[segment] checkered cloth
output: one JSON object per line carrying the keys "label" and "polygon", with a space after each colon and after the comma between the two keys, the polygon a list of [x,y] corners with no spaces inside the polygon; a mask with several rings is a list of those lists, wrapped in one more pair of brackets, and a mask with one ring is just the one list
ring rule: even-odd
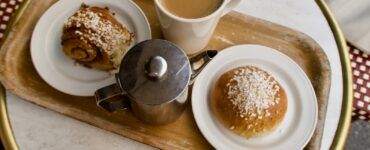
{"label": "checkered cloth", "polygon": [[[354,92],[354,97],[355,97],[353,105],[353,118],[356,119],[370,120],[370,82],[369,78],[370,74],[370,57],[359,50],[355,46],[349,45],[350,49],[351,67],[352,65],[353,72],[354,86],[353,84]],[[13,13],[17,10],[19,6],[24,0],[0,0],[0,40],[4,39],[4,34],[7,29]]]}
{"label": "checkered cloth", "polygon": [[19,7],[19,5],[24,1],[22,0],[0,0],[0,40],[2,40],[4,36],[4,34],[7,28],[7,26],[9,23],[10,19],[12,15]]}
{"label": "checkered cloth", "polygon": [[360,119],[369,121],[370,117],[370,56],[364,53],[355,47],[349,44],[350,53],[351,65],[353,73],[353,81],[354,95],[353,110],[353,114],[352,112],[353,119]]}

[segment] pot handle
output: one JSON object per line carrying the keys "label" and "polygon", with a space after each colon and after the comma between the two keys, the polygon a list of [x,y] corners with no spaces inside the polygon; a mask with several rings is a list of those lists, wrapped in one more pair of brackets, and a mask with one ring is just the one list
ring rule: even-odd
{"label": "pot handle", "polygon": [[[97,90],[95,93],[96,105],[110,112],[113,112],[119,109],[126,109],[130,106],[129,105],[127,98],[124,94],[119,85],[115,83],[115,84],[110,85]],[[124,98],[123,100],[121,99]]]}
{"label": "pot handle", "polygon": [[[194,80],[196,77],[204,68],[217,54],[219,52],[216,50],[208,50],[206,51],[201,53],[191,58],[190,59],[190,63],[192,74],[191,72],[191,77],[190,84],[193,84]],[[199,67],[199,64],[197,63],[202,63]],[[196,66],[196,65],[198,65],[197,69]]]}

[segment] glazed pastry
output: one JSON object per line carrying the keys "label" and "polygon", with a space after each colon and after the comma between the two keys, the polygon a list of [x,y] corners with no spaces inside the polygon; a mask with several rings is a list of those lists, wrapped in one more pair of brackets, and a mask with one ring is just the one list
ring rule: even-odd
{"label": "glazed pastry", "polygon": [[266,72],[256,67],[250,66],[246,66],[244,67],[240,67],[227,72],[220,77],[217,82],[212,94],[212,109],[219,121],[228,128],[237,134],[248,138],[265,134],[273,130],[283,119],[287,109],[287,98],[284,90],[273,77]]}
{"label": "glazed pastry", "polygon": [[124,55],[133,41],[133,33],[130,33],[128,29],[116,20],[111,12],[107,8],[91,7],[83,4],[79,10],[72,16],[68,19],[63,28],[62,43],[64,53],[71,58],[88,67],[95,68],[101,70],[112,70],[118,68]]}

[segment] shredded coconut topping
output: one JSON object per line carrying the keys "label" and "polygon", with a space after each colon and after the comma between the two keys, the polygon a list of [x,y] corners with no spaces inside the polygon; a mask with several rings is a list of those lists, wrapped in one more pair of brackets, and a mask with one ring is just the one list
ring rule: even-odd
{"label": "shredded coconut topping", "polygon": [[65,28],[75,27],[79,28],[83,26],[86,31],[87,28],[87,32],[83,32],[78,30],[75,31],[75,34],[79,36],[81,40],[87,41],[91,42],[104,51],[113,59],[115,54],[127,50],[121,48],[127,48],[132,40],[133,34],[124,29],[117,25],[113,25],[111,22],[106,19],[101,18],[102,14],[94,12],[89,8],[81,9],[76,12],[76,14],[70,17],[65,24]]}
{"label": "shredded coconut topping", "polygon": [[279,101],[278,93],[280,89],[278,84],[275,79],[266,72],[259,69],[255,67],[244,67],[238,69],[234,71],[234,74],[227,84],[227,93],[228,99],[230,99],[233,105],[238,111],[239,117],[243,118],[247,116],[256,117],[259,119],[262,118],[262,115],[266,116],[270,116],[270,112],[267,111],[268,107],[276,105]]}

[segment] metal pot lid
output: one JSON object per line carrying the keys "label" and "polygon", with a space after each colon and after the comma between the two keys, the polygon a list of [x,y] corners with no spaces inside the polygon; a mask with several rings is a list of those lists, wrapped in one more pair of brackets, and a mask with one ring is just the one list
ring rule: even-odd
{"label": "metal pot lid", "polygon": [[121,64],[119,73],[117,75],[117,79],[123,91],[133,100],[138,103],[142,103],[152,105],[163,104],[177,98],[187,87],[190,79],[190,63],[185,53],[178,47],[174,44],[165,40],[155,39],[141,42],[130,49],[124,57]]}

